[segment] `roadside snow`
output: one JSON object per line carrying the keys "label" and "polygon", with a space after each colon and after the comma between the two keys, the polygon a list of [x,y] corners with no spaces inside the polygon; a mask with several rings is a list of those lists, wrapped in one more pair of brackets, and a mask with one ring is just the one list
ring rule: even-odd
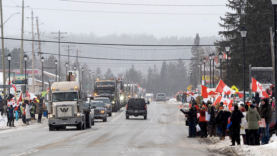
{"label": "roadside snow", "polygon": [[172,98],[168,101],[172,103],[174,102],[178,102],[177,101],[175,98]]}
{"label": "roadside snow", "polygon": [[[243,145],[231,147],[231,139],[230,141],[229,137],[226,137],[224,141],[220,141],[218,137],[213,137],[209,139],[214,143],[210,145],[207,145],[209,149],[214,150],[219,152],[228,153],[237,153],[238,155],[251,156],[276,156],[277,154],[277,137],[274,133],[274,136],[271,137],[270,142],[269,144],[265,145],[257,146],[253,146]],[[241,142],[243,142],[243,141],[241,137]]]}

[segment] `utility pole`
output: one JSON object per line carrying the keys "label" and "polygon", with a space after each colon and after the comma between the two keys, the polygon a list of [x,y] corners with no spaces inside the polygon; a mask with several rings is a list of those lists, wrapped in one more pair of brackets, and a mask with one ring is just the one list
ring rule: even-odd
{"label": "utility pole", "polygon": [[[274,55],[274,47],[273,38],[272,27],[268,28],[270,29],[270,44],[271,50],[272,60],[273,74],[273,80],[275,80],[275,71],[274,58],[275,58]],[[274,34],[275,36],[275,33]]]}
{"label": "utility pole", "polygon": [[77,54],[76,61],[76,65],[79,76],[79,82],[80,80],[80,76],[79,67],[78,58],[78,54],[79,52],[77,48]]}
{"label": "utility pole", "polygon": [[[38,20],[38,16],[36,19],[37,30],[38,38],[39,43],[38,41],[39,51],[39,59],[37,60],[40,60],[42,56],[41,55],[41,47],[40,36],[39,27]],[[34,61],[33,61],[35,58],[35,56],[33,52],[32,55],[32,59],[33,57],[32,61],[32,82],[33,86],[32,84],[33,92],[35,90],[34,81]],[[41,72],[42,70],[42,65],[41,67]]]}
{"label": "utility pole", "polygon": [[75,47],[75,45],[66,45],[68,46],[61,46],[63,47],[67,47],[67,49],[63,49],[68,51],[68,65],[70,71],[70,51],[74,49],[70,49],[70,47]]}
{"label": "utility pole", "polygon": [[[34,17],[33,16],[33,10],[32,13],[30,14],[32,14],[31,18],[32,22],[32,41],[33,39],[32,44],[32,88],[33,92],[35,92],[34,83],[34,59],[35,61],[34,54],[34,36],[33,21]],[[25,73],[26,75],[26,71],[25,69]]]}
{"label": "utility pole", "polygon": [[4,44],[4,38],[3,40],[4,36],[4,34],[3,27],[4,29],[3,24],[3,13],[2,0],[0,0],[0,5],[1,13],[0,11],[1,15],[1,32],[2,40],[1,38],[2,44],[2,61],[3,77],[3,82],[4,88],[3,86],[4,90],[4,98],[2,99],[5,99],[6,93],[6,88],[5,84],[6,86],[5,73],[5,59]]}
{"label": "utility pole", "polygon": [[24,26],[24,0],[22,0],[22,23],[21,38],[21,45],[20,60],[20,73],[22,76],[23,72],[23,42],[24,44],[23,40]]}
{"label": "utility pole", "polygon": [[61,37],[61,34],[67,34],[67,32],[62,32],[58,31],[60,32],[52,32],[52,34],[58,34],[58,37],[55,37],[58,39],[59,43],[59,62],[58,60],[59,64],[59,83],[60,81],[60,75],[61,67],[60,62],[61,64],[60,51],[60,39],[65,37]]}

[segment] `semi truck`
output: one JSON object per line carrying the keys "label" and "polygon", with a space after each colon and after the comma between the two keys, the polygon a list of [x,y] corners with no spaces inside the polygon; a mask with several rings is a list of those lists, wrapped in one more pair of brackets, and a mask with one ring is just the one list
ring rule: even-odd
{"label": "semi truck", "polygon": [[110,99],[112,106],[112,110],[113,112],[117,112],[121,108],[120,97],[120,91],[118,87],[118,81],[114,79],[107,79],[103,80],[97,79],[95,82],[94,92],[94,96],[97,97],[108,97]]}
{"label": "semi truck", "polygon": [[92,125],[94,125],[94,110],[90,108],[84,108],[83,106],[86,101],[87,97],[85,93],[83,92],[81,87],[81,83],[74,81],[67,81],[63,82],[55,82],[52,84],[48,94],[48,117],[49,131],[64,129],[68,126],[76,126],[77,130],[82,130],[87,128],[91,128]]}

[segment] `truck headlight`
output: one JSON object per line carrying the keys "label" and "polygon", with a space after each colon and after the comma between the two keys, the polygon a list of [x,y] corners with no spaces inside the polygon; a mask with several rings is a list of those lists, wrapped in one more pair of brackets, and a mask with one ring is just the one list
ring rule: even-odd
{"label": "truck headlight", "polygon": [[105,110],[101,110],[102,115],[104,112],[105,114]]}
{"label": "truck headlight", "polygon": [[83,113],[77,113],[77,115],[79,118],[82,114]]}
{"label": "truck headlight", "polygon": [[49,113],[48,118],[54,118],[55,116],[56,115],[50,114]]}
{"label": "truck headlight", "polygon": [[124,97],[122,96],[121,95],[120,100],[124,100]]}
{"label": "truck headlight", "polygon": [[115,101],[112,101],[112,104],[115,104]]}

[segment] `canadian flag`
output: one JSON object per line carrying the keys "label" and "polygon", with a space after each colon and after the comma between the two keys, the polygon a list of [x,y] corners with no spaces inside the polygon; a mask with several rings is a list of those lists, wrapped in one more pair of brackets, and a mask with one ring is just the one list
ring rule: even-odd
{"label": "canadian flag", "polygon": [[26,97],[29,97],[30,99],[30,93],[29,95],[28,91],[26,91]]}
{"label": "canadian flag", "polygon": [[[19,105],[19,102],[23,101],[22,100],[22,92],[21,92],[19,97],[17,101],[17,105]],[[28,92],[26,91],[27,96],[28,96]]]}
{"label": "canadian flag", "polygon": [[221,94],[224,93],[226,95],[234,94],[236,92],[229,87],[220,79],[220,80],[216,88],[215,92],[217,92]]}
{"label": "canadian flag", "polygon": [[252,78],[252,91],[254,92],[258,92],[260,95],[260,97],[264,97],[269,98],[269,96],[266,91],[262,86],[256,79]]}
{"label": "canadian flag", "polygon": [[244,96],[244,94],[240,93],[241,92],[236,92],[237,95],[238,93],[239,98],[245,97]]}
{"label": "canadian flag", "polygon": [[205,86],[201,85],[201,96],[203,96],[203,98],[208,98],[208,94],[209,96],[207,89],[209,89]]}
{"label": "canadian flag", "polygon": [[193,96],[195,94],[192,92],[188,91],[188,94]]}
{"label": "canadian flag", "polygon": [[214,103],[212,105],[216,106],[217,103],[223,102],[224,105],[228,106],[229,110],[231,110],[232,106],[233,100],[228,99],[226,98],[222,98],[222,96],[218,96]]}

